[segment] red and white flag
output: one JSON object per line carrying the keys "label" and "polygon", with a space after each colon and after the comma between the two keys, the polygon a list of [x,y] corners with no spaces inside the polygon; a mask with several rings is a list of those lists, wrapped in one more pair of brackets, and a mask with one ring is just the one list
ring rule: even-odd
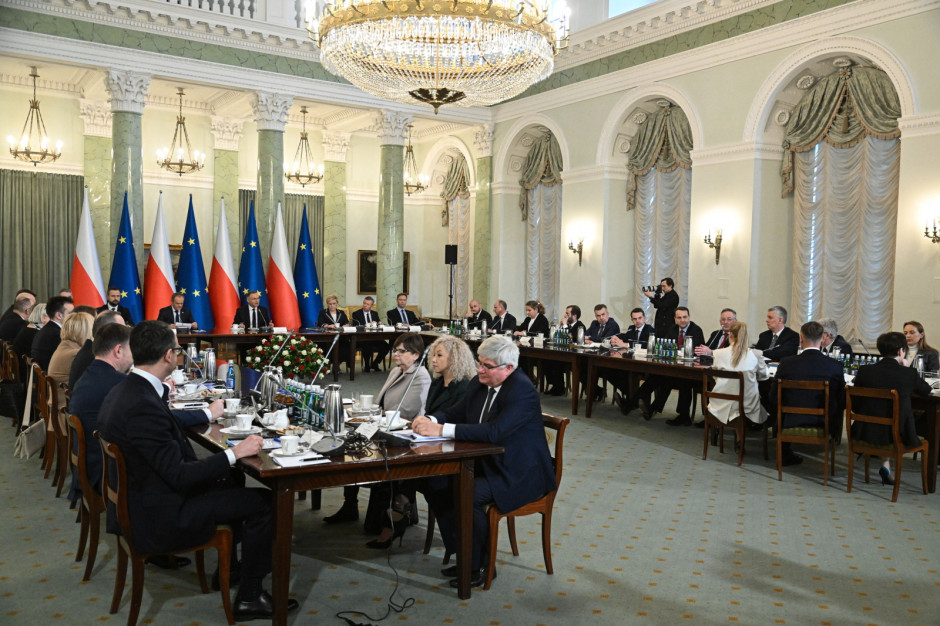
{"label": "red and white flag", "polygon": [[266,281],[267,288],[272,317],[277,325],[293,329],[300,328],[301,324],[299,308],[283,223],[281,207],[280,202],[278,206]]}
{"label": "red and white flag", "polygon": [[91,306],[96,308],[104,305],[104,289],[91,218],[88,196],[88,188],[85,186],[83,207],[76,244],[70,283],[74,304]]}
{"label": "red and white flag", "polygon": [[162,208],[162,191],[160,191],[157,210],[154,224],[149,255],[145,272],[144,291],[144,318],[150,320],[157,319],[160,309],[171,305],[172,295],[176,291]]}
{"label": "red and white flag", "polygon": [[225,211],[225,202],[223,197],[215,245],[215,250],[209,277],[209,296],[214,318],[216,332],[223,331],[230,327],[240,303],[236,286],[236,274],[232,258]]}

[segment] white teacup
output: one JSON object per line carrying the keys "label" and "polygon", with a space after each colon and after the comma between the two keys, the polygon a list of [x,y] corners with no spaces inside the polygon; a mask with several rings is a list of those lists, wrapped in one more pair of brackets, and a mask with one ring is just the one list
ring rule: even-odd
{"label": "white teacup", "polygon": [[237,430],[245,431],[250,430],[252,426],[253,416],[252,414],[237,414],[236,417],[236,426]]}
{"label": "white teacup", "polygon": [[184,393],[187,395],[192,395],[197,392],[199,388],[199,384],[190,383],[184,384]]}
{"label": "white teacup", "polygon": [[609,338],[607,338],[602,341],[602,343],[603,347],[608,348],[612,347],[611,346],[611,342]]}
{"label": "white teacup", "polygon": [[297,454],[299,447],[299,437],[295,435],[285,435],[280,437],[281,449],[285,454]]}
{"label": "white teacup", "polygon": [[360,397],[360,407],[367,409],[371,408],[373,401],[374,396],[371,394],[362,394]]}
{"label": "white teacup", "polygon": [[171,377],[175,385],[183,385],[185,382],[185,375],[183,371],[179,369],[175,369],[177,370],[173,370]]}
{"label": "white teacup", "polygon": [[385,420],[384,424],[390,429],[396,427],[399,420],[400,411],[391,410],[385,412]]}
{"label": "white teacup", "polygon": [[226,398],[224,400],[226,413],[235,413],[240,405],[240,398]]}

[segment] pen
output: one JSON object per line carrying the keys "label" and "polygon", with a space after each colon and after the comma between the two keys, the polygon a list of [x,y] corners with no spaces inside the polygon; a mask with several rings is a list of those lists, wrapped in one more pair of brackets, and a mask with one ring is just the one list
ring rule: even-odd
{"label": "pen", "polygon": [[303,463],[326,460],[325,457],[310,457],[312,458],[301,459],[300,462]]}

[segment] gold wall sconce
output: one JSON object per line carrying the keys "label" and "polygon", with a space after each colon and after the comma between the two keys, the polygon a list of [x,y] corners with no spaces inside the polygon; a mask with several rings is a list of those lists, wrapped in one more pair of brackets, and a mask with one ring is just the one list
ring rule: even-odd
{"label": "gold wall sconce", "polygon": [[568,245],[568,249],[577,254],[579,263],[579,268],[582,264],[583,247],[584,238],[582,237],[578,239],[577,244],[575,244],[573,240],[569,240]]}
{"label": "gold wall sconce", "polygon": [[704,239],[704,243],[715,250],[715,260],[717,266],[719,264],[720,252],[722,241],[722,232],[719,228],[713,240],[710,229]]}
{"label": "gold wall sconce", "polygon": [[940,228],[938,228],[937,219],[935,217],[933,223],[932,231],[925,223],[924,237],[928,238],[932,243],[940,243]]}

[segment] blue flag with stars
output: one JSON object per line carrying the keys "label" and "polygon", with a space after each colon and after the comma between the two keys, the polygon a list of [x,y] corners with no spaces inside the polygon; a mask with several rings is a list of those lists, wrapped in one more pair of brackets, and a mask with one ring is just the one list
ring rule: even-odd
{"label": "blue flag with stars", "polygon": [[319,314],[323,307],[322,297],[316,270],[308,224],[306,204],[304,205],[303,214],[294,269],[294,280],[300,312],[302,327],[315,327]]}
{"label": "blue flag with stars", "polygon": [[120,304],[129,310],[132,318],[131,323],[136,323],[144,320],[141,286],[134,246],[128,206],[128,197],[125,191],[122,216],[115,248],[110,278],[108,285],[121,290],[121,299]]}
{"label": "blue flag with stars", "polygon": [[251,201],[248,222],[246,226],[245,235],[243,243],[238,275],[238,294],[242,305],[247,304],[247,294],[252,291],[259,291],[261,296],[260,306],[269,307],[259,240],[255,217],[254,202]]}
{"label": "blue flag with stars", "polygon": [[188,213],[184,231],[182,245],[176,277],[177,290],[184,295],[184,307],[190,311],[199,329],[208,331],[214,329],[214,321],[208,291],[208,287],[198,235],[193,206],[192,195],[190,195]]}

